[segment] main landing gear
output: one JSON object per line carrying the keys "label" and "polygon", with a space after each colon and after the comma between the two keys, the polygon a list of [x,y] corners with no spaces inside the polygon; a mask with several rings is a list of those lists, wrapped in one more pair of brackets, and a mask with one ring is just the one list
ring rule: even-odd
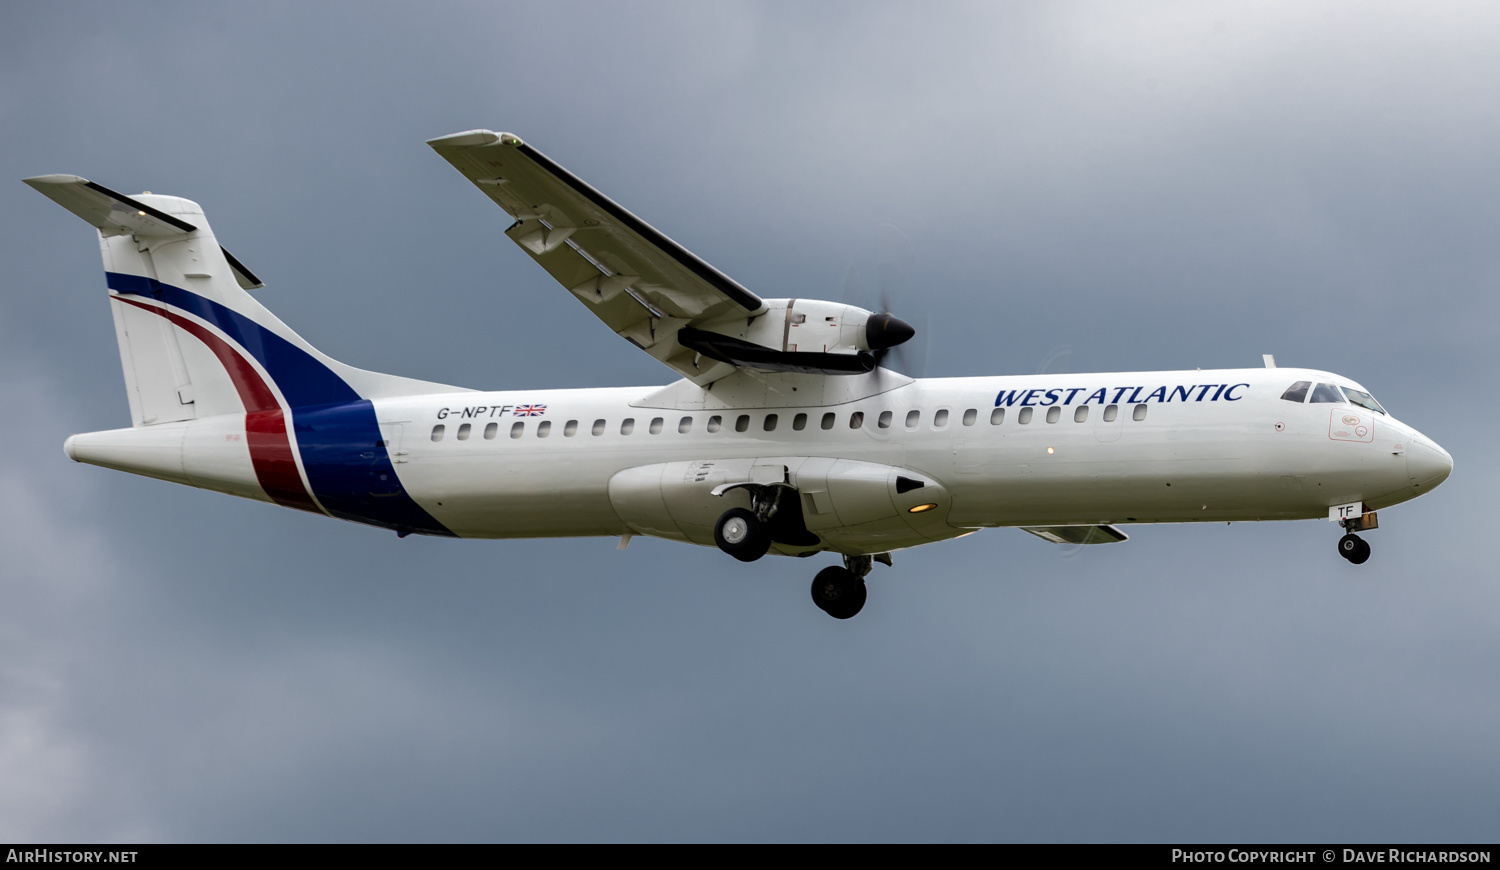
{"label": "main landing gear", "polygon": [[766,523],[754,511],[741,508],[732,508],[725,512],[716,523],[714,536],[717,546],[724,552],[743,562],[754,562],[766,554],[772,542]]}
{"label": "main landing gear", "polygon": [[776,535],[773,524],[777,516],[783,490],[790,488],[783,485],[736,484],[715,489],[713,494],[718,496],[737,488],[744,488],[751,497],[751,509],[732,508],[724,512],[716,523],[714,533],[715,542],[722,551],[743,562],[754,562],[767,553]]}
{"label": "main landing gear", "polygon": [[[715,524],[714,539],[721,551],[743,562],[753,562],[765,555],[774,541],[798,547],[810,547],[819,545],[819,539],[807,531],[803,523],[795,491],[786,485],[732,484],[716,489],[713,495],[721,495],[733,489],[744,488],[751,497],[751,508],[730,508],[721,515]],[[831,566],[820,571],[813,580],[811,593],[815,606],[836,619],[848,619],[858,614],[867,600],[865,579],[876,561],[891,565],[889,552],[872,555],[844,555],[844,567]],[[792,497],[782,504],[782,491],[792,491]]]}
{"label": "main landing gear", "polygon": [[869,555],[855,556],[845,555],[845,567],[831,566],[820,571],[812,582],[811,593],[814,604],[821,610],[836,619],[848,619],[858,614],[866,602],[867,594],[864,578],[872,569],[872,559]]}

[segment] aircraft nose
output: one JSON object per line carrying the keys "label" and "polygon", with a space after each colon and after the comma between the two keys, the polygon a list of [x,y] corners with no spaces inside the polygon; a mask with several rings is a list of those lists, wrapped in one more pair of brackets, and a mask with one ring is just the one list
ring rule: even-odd
{"label": "aircraft nose", "polygon": [[1453,460],[1450,454],[1435,443],[1422,438],[1416,438],[1407,453],[1408,474],[1422,489],[1430,489],[1442,483],[1450,475],[1453,468]]}

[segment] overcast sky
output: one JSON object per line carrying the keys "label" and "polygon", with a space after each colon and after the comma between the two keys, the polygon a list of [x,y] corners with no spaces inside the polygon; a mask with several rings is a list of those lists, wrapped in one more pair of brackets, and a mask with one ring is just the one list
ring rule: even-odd
{"label": "overcast sky", "polygon": [[[0,292],[0,749],[0,840],[1029,840],[1494,841],[1500,816],[1500,579],[1485,549],[1493,538],[1500,245],[1500,8],[1491,3],[840,4],[748,3],[9,3],[0,7],[0,254],[10,270]],[[1328,522],[1132,527],[1128,544],[1067,550],[1008,529],[901,553],[870,577],[870,604],[848,623],[831,621],[808,601],[809,575],[834,559],[734,561],[716,551],[652,540],[458,541],[409,537],[68,462],[65,436],[129,423],[94,231],[18,181],[40,173],[76,173],[123,192],[150,190],[198,200],[223,243],[268,283],[258,296],[313,344],[352,365],[478,388],[665,384],[672,373],[609,333],[501,234],[509,219],[422,142],[477,126],[514,132],[762,296],[837,298],[892,257],[905,264],[897,312],[926,312],[931,375],[1238,367],[1277,361],[1343,372],[1455,455],[1456,472],[1436,493],[1382,513],[1369,564],[1347,565]]]}

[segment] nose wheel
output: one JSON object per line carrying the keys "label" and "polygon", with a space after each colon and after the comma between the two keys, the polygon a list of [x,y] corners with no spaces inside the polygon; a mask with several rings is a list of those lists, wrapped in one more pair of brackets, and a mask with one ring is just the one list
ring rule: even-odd
{"label": "nose wheel", "polygon": [[1353,533],[1347,533],[1339,539],[1338,548],[1340,555],[1353,564],[1362,564],[1370,558],[1371,550],[1370,545],[1359,536]]}

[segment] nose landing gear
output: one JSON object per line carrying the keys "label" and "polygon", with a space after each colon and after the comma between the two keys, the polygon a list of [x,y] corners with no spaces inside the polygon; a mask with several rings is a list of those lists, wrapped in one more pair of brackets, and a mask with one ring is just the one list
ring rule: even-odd
{"label": "nose landing gear", "polygon": [[1371,554],[1371,547],[1355,532],[1368,531],[1378,528],[1378,515],[1363,505],[1364,513],[1341,520],[1340,524],[1346,533],[1338,540],[1338,550],[1341,556],[1353,564],[1362,564],[1368,560]]}
{"label": "nose landing gear", "polygon": [[1353,564],[1362,564],[1369,559],[1371,552],[1370,545],[1359,536],[1351,532],[1341,537],[1338,543],[1338,548],[1340,555]]}

